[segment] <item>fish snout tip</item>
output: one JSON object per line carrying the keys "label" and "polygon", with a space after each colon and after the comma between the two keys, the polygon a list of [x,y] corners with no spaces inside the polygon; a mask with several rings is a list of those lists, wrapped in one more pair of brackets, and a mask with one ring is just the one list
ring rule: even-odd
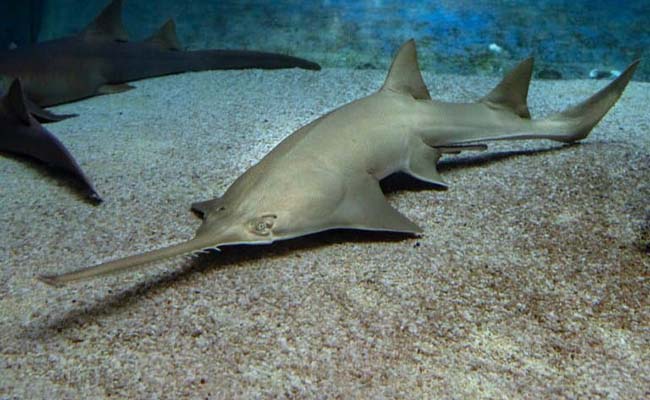
{"label": "fish snout tip", "polygon": [[100,205],[104,201],[101,197],[95,190],[90,190],[87,195],[90,201],[95,205]]}

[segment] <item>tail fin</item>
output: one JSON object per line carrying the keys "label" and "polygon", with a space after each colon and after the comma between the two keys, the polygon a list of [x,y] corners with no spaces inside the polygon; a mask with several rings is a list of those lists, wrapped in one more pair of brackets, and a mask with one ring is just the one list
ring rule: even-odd
{"label": "tail fin", "polygon": [[522,118],[530,119],[530,115],[527,104],[527,98],[529,86],[532,74],[534,60],[532,57],[525,60],[507,74],[505,78],[486,96],[479,100],[481,102],[487,105],[491,108],[510,110]]}
{"label": "tail fin", "polygon": [[[519,116],[523,118],[514,122],[512,118],[503,118],[504,122],[502,126],[480,129],[475,129],[470,132],[465,132],[464,137],[449,140],[443,144],[449,146],[490,141],[542,139],[558,141],[568,143],[584,139],[618,100],[632,77],[640,61],[635,61],[617,78],[608,85],[583,102],[564,111],[543,119],[531,121],[524,117],[528,115],[524,99],[527,88],[523,83],[527,74],[527,63],[532,61],[526,60],[509,75],[487,96],[483,98],[480,102],[493,109],[500,110],[506,110],[508,114],[519,111]],[[508,97],[508,87],[517,93]]]}
{"label": "tail fin", "polygon": [[131,270],[149,263],[166,258],[180,255],[196,253],[212,246],[208,241],[195,238],[191,240],[159,249],[103,263],[90,267],[58,275],[42,275],[37,278],[48,285],[61,286],[70,282],[87,279],[103,275],[111,274],[127,270]]}
{"label": "tail fin", "polygon": [[567,143],[577,141],[585,138],[595,126],[605,115],[618,100],[631,79],[640,61],[636,60],[626,68],[622,74],[608,85],[586,100],[564,111],[549,117],[539,122],[541,130],[545,128],[552,132],[557,132],[551,139]]}

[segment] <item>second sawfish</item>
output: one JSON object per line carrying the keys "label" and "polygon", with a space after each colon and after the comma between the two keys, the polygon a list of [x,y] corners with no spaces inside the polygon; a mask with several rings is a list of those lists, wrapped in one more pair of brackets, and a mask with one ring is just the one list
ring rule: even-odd
{"label": "second sawfish", "polygon": [[96,95],[114,93],[132,89],[126,82],[169,74],[192,71],[255,68],[271,69],[284,68],[299,68],[319,70],[320,66],[313,62],[299,58],[280,54],[242,50],[206,50],[182,51],[176,36],[174,23],[170,20],[155,34],[145,41],[129,42],[122,21],[122,0],[113,0],[80,34],[73,36],[0,52],[0,76],[6,76],[1,82],[8,84],[17,78],[21,79],[27,98],[40,106],[45,107],[77,100]]}

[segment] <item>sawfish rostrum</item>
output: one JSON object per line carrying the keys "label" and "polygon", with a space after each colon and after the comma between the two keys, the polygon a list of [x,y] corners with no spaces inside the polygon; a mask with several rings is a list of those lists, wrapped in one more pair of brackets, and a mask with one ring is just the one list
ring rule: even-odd
{"label": "sawfish rostrum", "polygon": [[190,71],[255,68],[271,69],[284,68],[300,68],[317,70],[321,67],[314,62],[286,55],[265,52],[241,50],[207,50],[183,51],[175,33],[175,24],[170,20],[161,27],[159,31],[144,41],[130,42],[122,21],[122,0],[113,0],[80,34],[73,36],[0,52],[0,74],[12,79],[21,78],[27,98],[43,107],[64,103],[102,94],[116,93],[132,89],[126,82],[152,77]]}
{"label": "sawfish rostrum", "polygon": [[532,58],[525,60],[504,78],[494,90],[474,103],[460,104],[432,100],[420,72],[417,62],[415,43],[411,40],[403,45],[395,57],[384,85],[376,93],[352,102],[324,115],[293,133],[235,181],[220,198],[193,204],[192,208],[203,216],[203,221],[193,240],[60,275],[40,276],[41,281],[56,285],[109,273],[128,270],[163,258],[194,253],[232,244],[264,244],[337,228],[399,232],[416,235],[422,231],[417,225],[387,203],[378,181],[399,170],[429,183],[445,185],[435,166],[442,154],[486,149],[485,141],[519,139],[547,139],[563,142],[582,140],[615,103],[633,75],[637,62],[628,67],[617,79],[585,101],[560,113],[538,120],[531,120],[526,101],[533,64]]}

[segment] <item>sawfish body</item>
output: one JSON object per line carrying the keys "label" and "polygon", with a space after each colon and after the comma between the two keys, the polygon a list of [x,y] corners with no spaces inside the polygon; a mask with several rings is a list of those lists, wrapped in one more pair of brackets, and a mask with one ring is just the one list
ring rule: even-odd
{"label": "sawfish body", "polygon": [[155,34],[144,41],[129,42],[121,17],[122,0],[113,0],[93,22],[78,35],[40,43],[30,46],[0,52],[0,74],[12,78],[20,78],[29,99],[43,107],[69,102],[96,95],[119,92],[133,88],[124,83],[141,79],[189,71],[255,68],[273,69],[295,67],[316,70],[321,69],[318,64],[300,58],[273,53],[239,50],[207,50],[183,51],[176,36],[174,23],[170,20]]}
{"label": "sawfish body", "polygon": [[490,93],[475,103],[460,104],[432,101],[418,68],[414,41],[409,41],[398,51],[383,87],[377,92],[328,113],[290,135],[259,162],[238,178],[220,198],[193,204],[192,208],[203,216],[204,220],[193,240],[60,275],[42,276],[41,280],[50,284],[58,284],[134,268],[161,259],[183,254],[191,254],[231,244],[264,244],[336,228],[399,232],[413,235],[422,232],[418,226],[388,204],[378,182],[388,175],[400,171],[432,184],[445,185],[435,166],[442,154],[485,149],[485,141],[519,139],[548,139],[563,142],[582,140],[617,101],[633,74],[638,62],[633,63],[617,79],[585,101],[562,112],[540,120],[531,120],[526,101],[533,63],[531,58],[522,62]]}
{"label": "sawfish body", "polygon": [[85,174],[74,158],[64,145],[50,132],[40,124],[39,120],[49,121],[61,119],[67,116],[57,116],[39,108],[26,99],[19,80],[15,80],[10,86],[8,92],[0,98],[0,151],[31,157],[53,168],[67,173],[73,176],[81,185],[85,194],[92,200],[97,202],[102,201],[89,178]]}

